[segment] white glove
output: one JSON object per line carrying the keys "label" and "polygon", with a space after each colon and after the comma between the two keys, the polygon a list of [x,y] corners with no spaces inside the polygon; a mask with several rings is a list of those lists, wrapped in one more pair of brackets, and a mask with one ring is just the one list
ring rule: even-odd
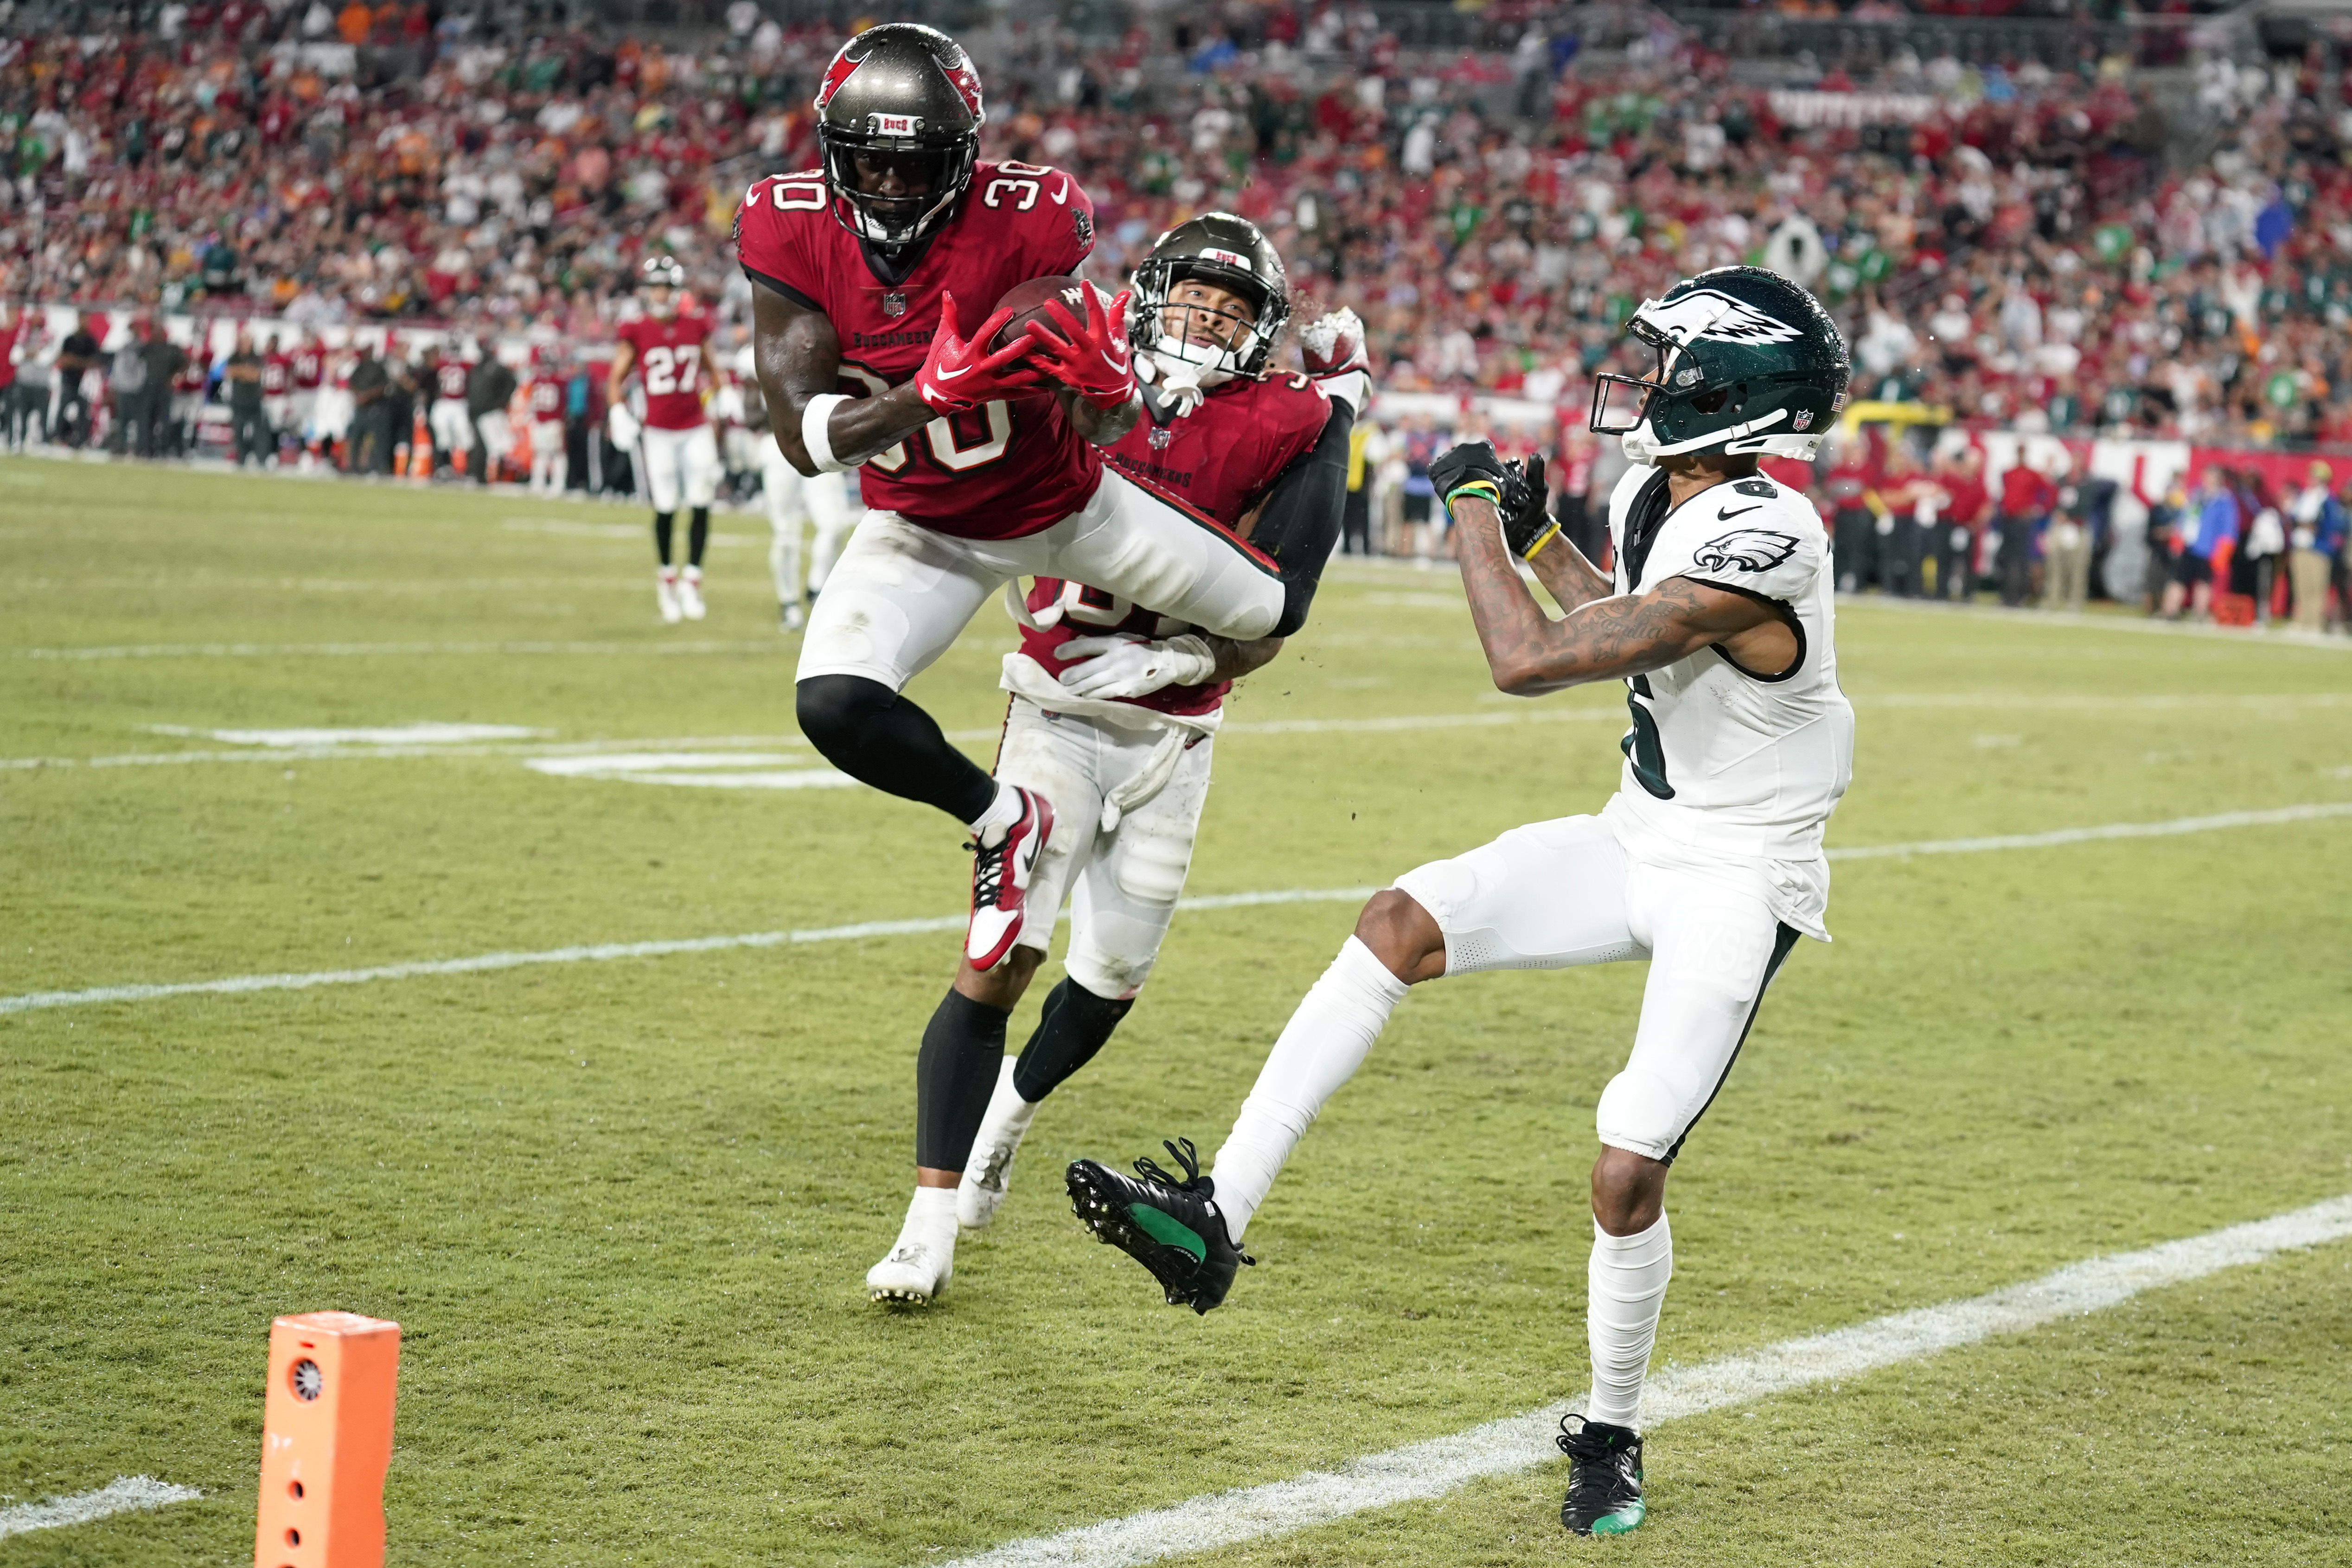
{"label": "white glove", "polygon": [[608,431],[612,443],[616,448],[626,449],[635,445],[641,432],[639,423],[626,404],[616,402],[610,406],[608,413]]}
{"label": "white glove", "polygon": [[1096,699],[1137,698],[1171,686],[1207,683],[1214,672],[1215,659],[1203,637],[1186,634],[1161,641],[1109,636],[1075,638],[1055,650],[1057,659],[1078,661],[1061,672],[1059,681],[1073,695]]}
{"label": "white glove", "polygon": [[1370,394],[1365,327],[1353,310],[1344,308],[1328,313],[1299,329],[1298,337],[1306,371],[1332,400],[1344,403],[1353,415],[1360,417]]}

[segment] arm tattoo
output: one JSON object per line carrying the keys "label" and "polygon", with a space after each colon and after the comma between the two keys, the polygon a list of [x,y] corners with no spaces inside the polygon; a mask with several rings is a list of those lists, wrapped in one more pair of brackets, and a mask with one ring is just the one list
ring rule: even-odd
{"label": "arm tattoo", "polygon": [[1564,611],[1572,611],[1584,604],[1610,595],[1614,590],[1611,578],[1592,563],[1562,534],[1531,558],[1528,564],[1538,580]]}
{"label": "arm tattoo", "polygon": [[1749,601],[1675,576],[1644,595],[1612,595],[1583,601],[1560,622],[1550,621],[1512,569],[1490,504],[1468,497],[1455,503],[1465,583],[1475,622],[1497,688],[1531,696],[1573,685],[1655,670],[1760,622],[1769,612]]}

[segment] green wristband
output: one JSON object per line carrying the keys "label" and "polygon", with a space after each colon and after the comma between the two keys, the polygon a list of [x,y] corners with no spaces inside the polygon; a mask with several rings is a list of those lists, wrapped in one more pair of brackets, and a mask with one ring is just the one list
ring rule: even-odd
{"label": "green wristband", "polygon": [[1491,480],[1481,478],[1467,481],[1450,491],[1444,498],[1444,503],[1449,517],[1452,517],[1454,502],[1459,497],[1473,496],[1488,500],[1499,509],[1501,496],[1500,487]]}

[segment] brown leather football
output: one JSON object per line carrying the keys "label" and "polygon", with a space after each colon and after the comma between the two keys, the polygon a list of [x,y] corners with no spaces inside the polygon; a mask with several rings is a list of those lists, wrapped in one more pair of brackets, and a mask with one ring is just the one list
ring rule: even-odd
{"label": "brown leather football", "polygon": [[1057,336],[1063,335],[1057,322],[1043,308],[1048,301],[1057,299],[1082,324],[1087,318],[1080,279],[1065,276],[1038,277],[1017,285],[996,302],[990,313],[1011,308],[1014,312],[989,346],[992,350],[1006,347],[1024,332],[1026,321],[1038,320]]}

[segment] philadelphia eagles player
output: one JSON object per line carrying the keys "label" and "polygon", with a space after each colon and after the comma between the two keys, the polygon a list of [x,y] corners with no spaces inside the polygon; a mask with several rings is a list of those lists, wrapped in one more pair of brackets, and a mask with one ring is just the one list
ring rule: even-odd
{"label": "philadelphia eagles player", "polygon": [[[1639,308],[1628,329],[1658,356],[1651,377],[1601,376],[1590,426],[1619,436],[1634,464],[1609,497],[1614,580],[1561,540],[1545,516],[1540,466],[1520,475],[1483,442],[1455,447],[1431,465],[1432,480],[1458,524],[1465,588],[1496,685],[1531,697],[1590,682],[1623,679],[1632,719],[1620,788],[1599,813],[1528,824],[1462,856],[1416,868],[1369,901],[1351,937],[1290,1019],[1206,1177],[1185,1143],[1181,1183],[1146,1159],[1133,1180],[1081,1159],[1066,1178],[1079,1218],[1157,1275],[1170,1301],[1206,1313],[1231,1287],[1244,1231],[1308,1123],[1360,1064],[1409,986],[1444,976],[1649,958],[1643,1009],[1627,1061],[1599,1099],[1588,1297],[1591,1394],[1559,1439],[1572,1462],[1561,1521],[1576,1534],[1620,1534],[1643,1520],[1639,1403],[1673,1258],[1663,1197],[1672,1161],[1727,1078],[1768,985],[1801,934],[1827,941],[1823,825],[1850,779],[1853,716],[1836,683],[1829,540],[1811,503],[1757,472],[1760,454],[1809,459],[1842,404],[1850,368],[1837,329],[1804,288],[1761,268],[1730,267],[1700,274]],[[1520,555],[1569,613],[1552,621],[1513,570]]]}

